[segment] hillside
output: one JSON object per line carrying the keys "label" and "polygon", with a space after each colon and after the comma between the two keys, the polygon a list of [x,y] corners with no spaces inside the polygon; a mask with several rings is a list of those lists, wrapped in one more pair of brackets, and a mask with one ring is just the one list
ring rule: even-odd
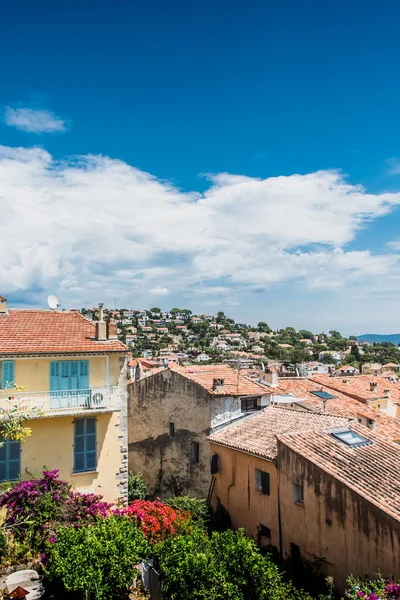
{"label": "hillside", "polygon": [[361,342],[379,343],[386,342],[390,342],[396,345],[400,345],[400,333],[396,334],[365,334],[357,336],[357,340]]}

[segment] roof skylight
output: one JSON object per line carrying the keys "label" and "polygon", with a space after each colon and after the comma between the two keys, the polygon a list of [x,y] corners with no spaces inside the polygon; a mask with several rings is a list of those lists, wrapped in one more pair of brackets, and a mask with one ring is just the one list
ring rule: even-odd
{"label": "roof skylight", "polygon": [[344,429],[340,430],[330,432],[330,435],[342,443],[350,447],[358,447],[366,445],[372,444],[372,442],[366,438],[349,429]]}
{"label": "roof skylight", "polygon": [[312,394],[324,400],[332,399],[336,396],[334,396],[327,392],[320,390],[322,391],[311,391],[311,395]]}

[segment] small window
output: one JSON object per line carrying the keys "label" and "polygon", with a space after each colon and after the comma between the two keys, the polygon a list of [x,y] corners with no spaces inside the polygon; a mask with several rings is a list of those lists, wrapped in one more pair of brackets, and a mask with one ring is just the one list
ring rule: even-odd
{"label": "small window", "polygon": [[169,425],[169,433],[170,437],[174,437],[175,435],[175,424],[172,422],[170,422]]}
{"label": "small window", "polygon": [[210,465],[211,475],[214,475],[219,472],[219,457],[216,453],[212,455],[210,459]]}
{"label": "small window", "polygon": [[293,484],[293,492],[294,500],[295,504],[300,504],[300,505],[304,504],[304,488],[303,484]]}
{"label": "small window", "polygon": [[331,432],[331,436],[346,445],[352,447],[357,447],[371,444],[372,442],[366,438],[349,429],[345,429],[337,431]]}
{"label": "small window", "polygon": [[269,473],[258,469],[255,470],[256,484],[256,490],[260,491],[263,494],[270,495],[270,477]]}
{"label": "small window", "polygon": [[270,540],[271,538],[271,529],[269,528],[264,525],[260,524],[258,527],[258,533],[260,537],[264,537]]}
{"label": "small window", "polygon": [[9,438],[4,439],[0,434],[0,443],[2,444],[0,447],[0,482],[7,481],[14,481],[20,479],[20,466],[21,446],[21,442],[12,440]]}
{"label": "small window", "polygon": [[97,454],[96,431],[96,418],[84,418],[82,419],[76,419],[74,423],[74,472],[79,473],[79,472],[94,471],[97,467]]}
{"label": "small window", "polygon": [[199,462],[199,460],[200,444],[197,442],[191,442],[191,463],[196,464],[200,463]]}
{"label": "small window", "polygon": [[241,401],[241,412],[245,412],[257,410],[258,406],[257,398],[242,398]]}

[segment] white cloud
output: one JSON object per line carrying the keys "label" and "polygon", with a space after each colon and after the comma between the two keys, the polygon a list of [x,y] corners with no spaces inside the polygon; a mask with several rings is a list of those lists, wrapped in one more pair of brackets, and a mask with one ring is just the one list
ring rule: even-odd
{"label": "white cloud", "polygon": [[113,302],[115,296],[121,305],[147,305],[150,296],[167,296],[199,304],[212,303],[214,298],[234,306],[240,298],[244,306],[249,291],[273,290],[280,285],[291,284],[289,295],[352,292],[365,293],[365,303],[369,302],[371,282],[380,281],[376,288],[383,294],[397,289],[400,276],[400,254],[373,255],[368,249],[353,251],[343,249],[368,222],[392,211],[400,205],[400,193],[368,194],[362,187],[349,184],[339,172],[325,171],[263,180],[226,174],[212,176],[210,187],[205,193],[185,193],[121,161],[99,156],[86,156],[63,162],[56,161],[43,149],[0,147],[0,200],[2,215],[0,222],[0,293],[15,293],[38,301],[50,292],[58,294],[65,305],[91,305],[97,301]]}
{"label": "white cloud", "polygon": [[68,128],[67,122],[61,119],[51,112],[46,110],[33,109],[29,108],[13,108],[9,106],[5,108],[4,120],[7,125],[15,127],[22,131],[32,133],[56,133],[65,132]]}

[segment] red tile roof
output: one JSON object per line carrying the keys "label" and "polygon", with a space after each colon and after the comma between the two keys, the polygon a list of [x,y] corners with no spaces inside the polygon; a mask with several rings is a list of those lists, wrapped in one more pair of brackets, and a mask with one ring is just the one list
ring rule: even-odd
{"label": "red tile roof", "polygon": [[[368,401],[380,399],[388,397],[385,390],[389,390],[391,399],[396,402],[400,402],[400,388],[398,383],[391,382],[384,378],[369,374],[354,376],[347,379],[345,384],[343,377],[333,377],[323,374],[312,375],[312,380],[344,394],[362,402],[367,403]],[[377,383],[376,389],[371,390],[370,383]]]}
{"label": "red tile roof", "polygon": [[353,448],[335,439],[327,431],[289,432],[283,435],[278,433],[278,440],[344,484],[394,518],[400,521],[400,447],[360,425],[351,422],[349,428],[374,443]]}
{"label": "red tile roof", "polygon": [[[400,421],[387,415],[380,411],[376,411],[365,404],[342,393],[316,382],[317,376],[314,376],[308,379],[304,378],[283,378],[279,380],[279,384],[277,388],[271,388],[272,392],[278,394],[293,394],[294,396],[303,400],[301,404],[310,409],[321,412],[324,411],[330,414],[353,419],[357,419],[357,415],[362,415],[370,419],[374,419],[376,423],[376,432],[395,442],[400,442]],[[317,397],[311,392],[324,391],[329,393],[335,397],[327,400],[325,404],[322,399]],[[351,384],[355,378],[351,378]]]}
{"label": "red tile roof", "polygon": [[[238,372],[227,365],[187,366],[179,366],[170,364],[169,367],[172,371],[177,373],[198,384],[208,391],[210,394],[222,396],[260,396],[270,393],[268,389],[242,376]],[[213,379],[223,379],[225,384],[218,389],[213,390]]]}
{"label": "red tile roof", "polygon": [[277,435],[289,432],[306,431],[310,430],[314,431],[329,427],[340,427],[347,426],[349,420],[330,415],[299,411],[269,406],[259,412],[224,427],[210,435],[208,439],[213,442],[235,449],[251,453],[270,460],[275,460],[277,453]]}
{"label": "red tile roof", "polygon": [[4,356],[28,354],[57,354],[127,352],[127,347],[117,340],[101,341],[95,341],[95,325],[77,312],[15,309],[9,309],[8,314],[0,315],[0,356]]}

